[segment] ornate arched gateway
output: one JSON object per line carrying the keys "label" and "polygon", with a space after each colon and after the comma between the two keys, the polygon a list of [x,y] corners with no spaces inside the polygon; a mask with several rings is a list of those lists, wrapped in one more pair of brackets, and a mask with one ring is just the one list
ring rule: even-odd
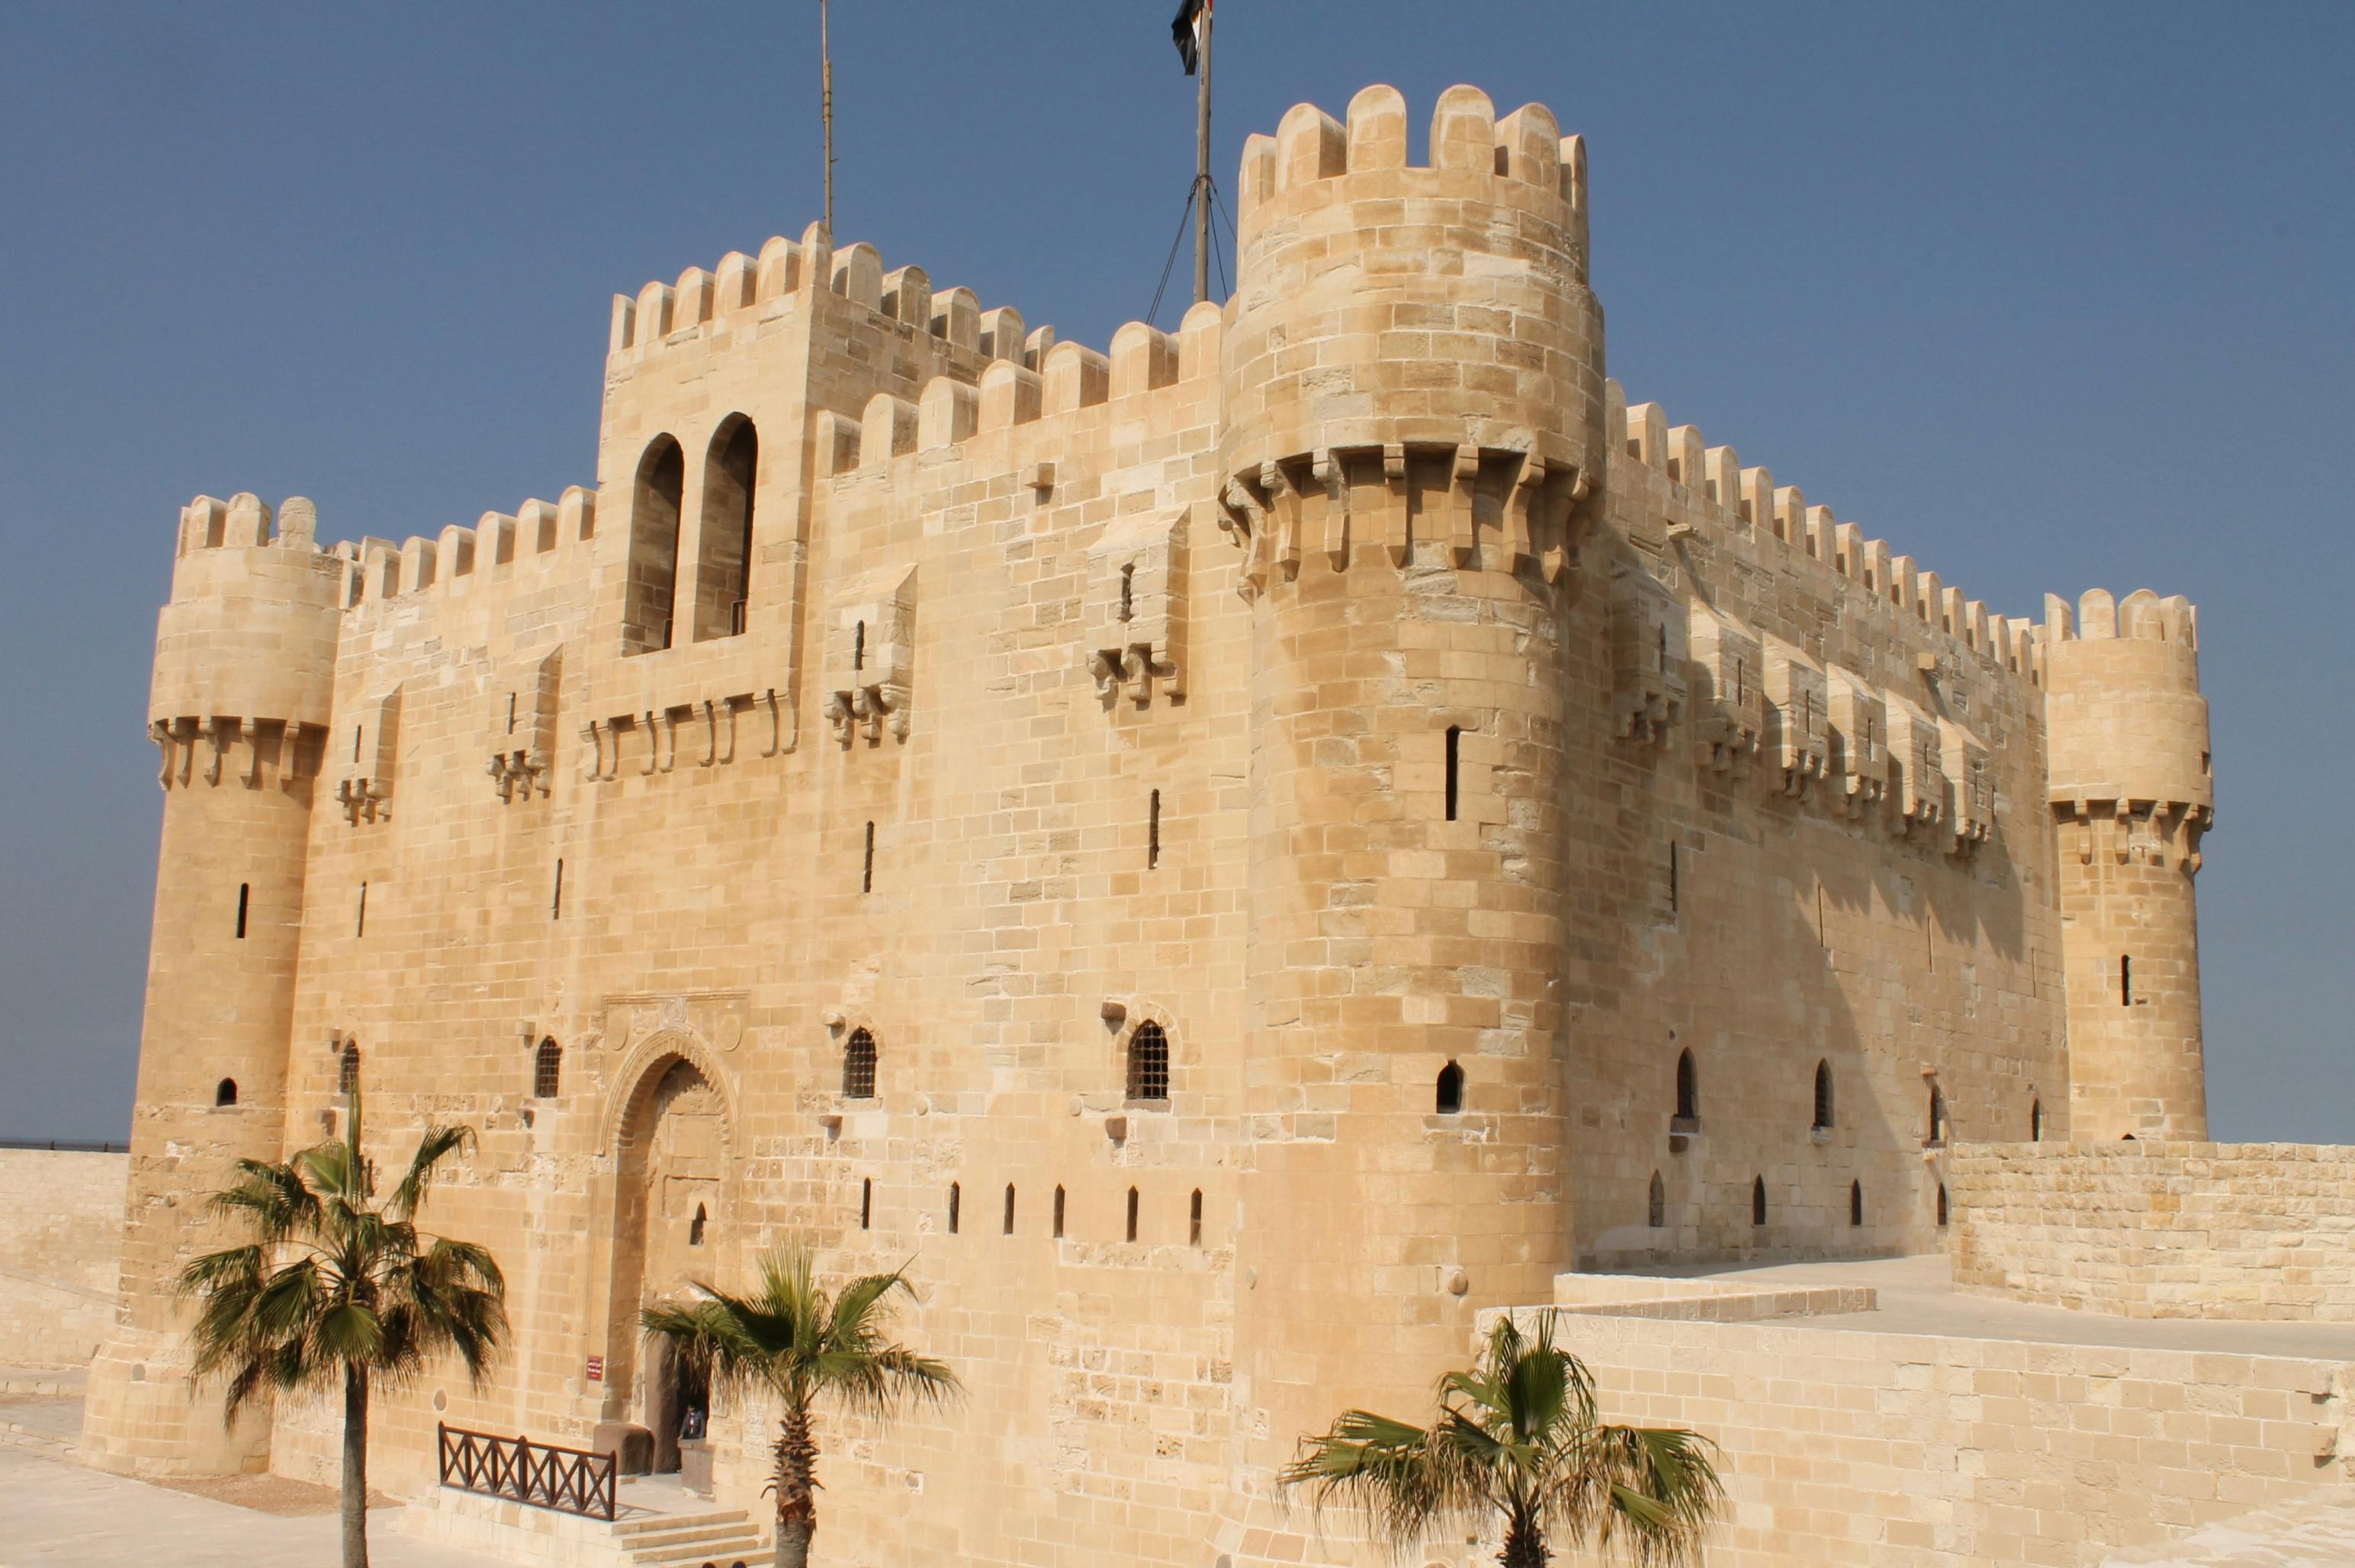
{"label": "ornate arched gateway", "polygon": [[643,1427],[651,1435],[652,1468],[659,1472],[679,1468],[679,1439],[693,1413],[708,1413],[708,1393],[659,1347],[645,1344],[638,1317],[646,1306],[689,1297],[695,1282],[720,1280],[733,1235],[729,1221],[737,1209],[732,1155],[734,1118],[730,1087],[708,1051],[690,1035],[654,1035],[635,1048],[616,1076],[617,1091],[607,1119],[605,1144],[613,1154],[603,1420]]}

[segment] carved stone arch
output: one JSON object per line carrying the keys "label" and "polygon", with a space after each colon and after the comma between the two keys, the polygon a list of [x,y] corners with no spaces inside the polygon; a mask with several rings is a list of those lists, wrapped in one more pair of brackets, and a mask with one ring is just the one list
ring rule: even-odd
{"label": "carved stone arch", "polygon": [[645,1426],[653,1438],[657,1467],[677,1468],[677,1441],[684,1409],[678,1369],[666,1358],[649,1355],[637,1326],[639,1312],[649,1300],[675,1298],[690,1280],[726,1280],[741,1272],[742,1229],[732,1221],[743,1213],[739,1173],[741,1119],[737,1086],[711,1046],[689,1029],[665,1023],[631,1048],[613,1074],[598,1127],[605,1171],[598,1186],[594,1264],[604,1277],[604,1311],[588,1349],[605,1360],[602,1418]]}
{"label": "carved stone arch", "polygon": [[611,1156],[618,1152],[630,1112],[655,1093],[673,1060],[685,1060],[696,1067],[721,1098],[730,1142],[741,1119],[733,1079],[724,1071],[719,1054],[697,1034],[667,1023],[658,1027],[629,1049],[621,1064],[609,1075],[610,1085],[599,1128],[599,1152]]}

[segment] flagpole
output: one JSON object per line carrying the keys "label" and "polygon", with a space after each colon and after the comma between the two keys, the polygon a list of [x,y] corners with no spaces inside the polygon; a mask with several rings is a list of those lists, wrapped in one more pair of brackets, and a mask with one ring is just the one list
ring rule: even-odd
{"label": "flagpole", "polygon": [[824,215],[826,230],[830,244],[832,239],[834,208],[833,182],[834,169],[831,68],[827,25],[827,0],[819,0],[821,25],[822,87],[822,109],[824,126]]}
{"label": "flagpole", "polygon": [[1198,304],[1208,300],[1208,252],[1211,206],[1209,160],[1211,42],[1214,11],[1209,0],[1204,0],[1200,31],[1201,35],[1198,104],[1198,145],[1197,172],[1192,198],[1195,204],[1194,300]]}

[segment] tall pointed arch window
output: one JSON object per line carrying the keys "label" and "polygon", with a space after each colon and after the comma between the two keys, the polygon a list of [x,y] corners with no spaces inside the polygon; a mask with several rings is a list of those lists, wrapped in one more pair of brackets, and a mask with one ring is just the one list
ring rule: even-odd
{"label": "tall pointed arch window", "polygon": [[650,444],[641,458],[634,487],[623,611],[623,652],[627,655],[663,650],[672,645],[679,529],[685,475],[685,458],[677,440],[664,434]]}

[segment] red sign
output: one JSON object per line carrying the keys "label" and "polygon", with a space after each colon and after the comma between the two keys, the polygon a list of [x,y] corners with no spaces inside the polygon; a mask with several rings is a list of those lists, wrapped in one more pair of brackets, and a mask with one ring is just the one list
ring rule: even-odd
{"label": "red sign", "polygon": [[604,1357],[592,1355],[587,1358],[586,1368],[587,1380],[592,1381],[602,1381],[605,1363]]}

